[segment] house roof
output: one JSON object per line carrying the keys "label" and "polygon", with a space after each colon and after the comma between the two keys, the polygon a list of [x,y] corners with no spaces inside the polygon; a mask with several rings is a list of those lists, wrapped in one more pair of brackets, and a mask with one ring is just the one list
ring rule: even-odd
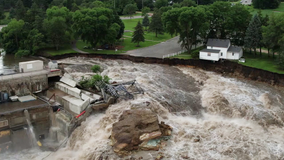
{"label": "house roof", "polygon": [[228,50],[228,52],[239,52],[243,49],[241,47],[235,46],[230,46]]}
{"label": "house roof", "polygon": [[208,39],[207,44],[207,46],[222,47],[227,48],[229,46],[230,40],[226,39]]}
{"label": "house roof", "polygon": [[206,52],[215,53],[219,53],[220,51],[221,50],[211,49],[203,49],[199,52]]}

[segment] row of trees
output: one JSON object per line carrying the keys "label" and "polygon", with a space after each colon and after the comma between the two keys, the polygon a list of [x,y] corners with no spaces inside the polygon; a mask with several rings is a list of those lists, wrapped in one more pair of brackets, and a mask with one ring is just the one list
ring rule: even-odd
{"label": "row of trees", "polygon": [[71,42],[79,37],[83,40],[88,43],[94,48],[99,44],[114,44],[116,40],[120,39],[122,37],[124,30],[124,25],[117,13],[110,9],[101,7],[81,9],[74,12],[71,12],[68,8],[55,6],[46,10],[45,12],[34,2],[29,10],[22,10],[21,14],[16,14],[16,19],[12,19],[8,26],[2,29],[0,33],[0,43],[2,43],[4,49],[9,53],[15,53],[20,56],[33,54],[43,48],[48,48],[52,47],[58,50],[60,48]]}
{"label": "row of trees", "polygon": [[[217,38],[224,39],[229,38],[234,45],[244,46],[244,42],[245,34],[251,18],[251,15],[247,9],[243,5],[239,4],[232,6],[231,3],[218,1],[210,5],[199,5],[195,7],[172,8],[164,12],[162,7],[159,11],[163,13],[161,17],[164,29],[164,31],[172,35],[180,35],[179,41],[182,47],[186,48],[190,54],[192,46],[201,43],[205,43],[207,38]],[[153,18],[156,14],[158,17],[162,14],[154,12]]]}
{"label": "row of trees", "polygon": [[278,8],[281,2],[280,0],[253,0],[253,4],[254,8],[263,9],[273,9]]}

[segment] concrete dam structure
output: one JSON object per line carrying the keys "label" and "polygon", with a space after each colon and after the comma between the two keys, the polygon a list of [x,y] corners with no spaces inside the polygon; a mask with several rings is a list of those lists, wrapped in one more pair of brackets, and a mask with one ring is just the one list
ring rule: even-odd
{"label": "concrete dam structure", "polygon": [[41,93],[49,88],[48,79],[50,77],[61,75],[61,70],[55,69],[44,68],[42,61],[29,61],[27,62],[21,62],[19,66],[19,72],[14,74],[0,76],[0,152],[11,151],[17,151],[35,146],[35,140],[42,141],[49,136],[49,132],[52,122],[50,116],[52,112],[52,109],[47,101],[35,95],[37,93]]}

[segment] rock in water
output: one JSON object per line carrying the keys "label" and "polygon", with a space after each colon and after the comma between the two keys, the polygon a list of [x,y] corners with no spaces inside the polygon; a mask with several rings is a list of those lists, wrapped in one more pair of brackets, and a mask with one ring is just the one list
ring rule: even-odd
{"label": "rock in water", "polygon": [[160,125],[157,115],[148,109],[133,109],[124,111],[122,115],[120,116],[119,121],[113,124],[112,132],[111,136],[113,147],[115,152],[121,155],[127,155],[130,151],[139,149],[148,150],[159,150],[161,142],[166,139],[162,136],[171,136],[172,128],[163,122]]}

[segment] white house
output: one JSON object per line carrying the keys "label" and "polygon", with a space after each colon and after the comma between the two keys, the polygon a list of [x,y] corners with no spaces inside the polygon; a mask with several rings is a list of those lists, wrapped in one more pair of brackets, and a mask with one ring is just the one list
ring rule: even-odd
{"label": "white house", "polygon": [[236,60],[240,59],[243,55],[243,51],[241,47],[233,46],[231,45],[230,40],[226,39],[208,39],[207,44],[206,43],[207,48],[200,51],[199,54],[199,58],[202,59],[207,60],[218,61],[221,59],[227,59]]}
{"label": "white house", "polygon": [[241,2],[240,3],[244,5],[252,5],[252,0],[241,0]]}

